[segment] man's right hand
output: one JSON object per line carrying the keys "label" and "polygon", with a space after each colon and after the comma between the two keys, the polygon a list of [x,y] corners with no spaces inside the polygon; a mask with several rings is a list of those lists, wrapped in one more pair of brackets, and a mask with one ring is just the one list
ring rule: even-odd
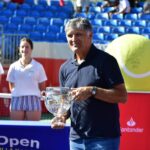
{"label": "man's right hand", "polygon": [[58,117],[54,117],[51,121],[51,128],[56,129],[63,129],[65,126],[66,121],[64,116],[56,116]]}

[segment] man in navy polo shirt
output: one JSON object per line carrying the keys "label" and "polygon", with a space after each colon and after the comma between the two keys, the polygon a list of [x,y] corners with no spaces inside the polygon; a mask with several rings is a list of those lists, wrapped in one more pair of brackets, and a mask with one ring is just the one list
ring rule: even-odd
{"label": "man in navy polo shirt", "polygon": [[[107,53],[96,48],[92,43],[92,27],[90,23],[87,19],[83,18],[76,18],[69,20],[65,27],[66,35],[69,47],[74,52],[74,57],[68,60],[61,66],[60,71],[60,82],[61,86],[65,87],[69,87],[73,89],[72,92],[74,99],[72,103],[71,107],[66,116],[63,117],[64,121],[70,117],[71,122],[70,137],[70,150],[119,150],[120,138],[120,134],[119,112],[118,103],[125,103],[127,100],[127,92],[125,87],[123,78],[120,71],[119,67],[115,58]],[[55,122],[52,122],[52,128],[62,128],[62,125],[55,124]]]}

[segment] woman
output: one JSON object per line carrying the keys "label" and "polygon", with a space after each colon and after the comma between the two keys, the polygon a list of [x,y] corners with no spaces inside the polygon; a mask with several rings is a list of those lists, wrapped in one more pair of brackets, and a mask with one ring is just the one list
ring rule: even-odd
{"label": "woman", "polygon": [[40,120],[41,116],[41,91],[45,89],[45,82],[47,79],[43,66],[38,62],[31,57],[32,52],[33,48],[33,44],[31,40],[27,38],[23,38],[20,42],[19,50],[21,57],[19,60],[10,65],[7,76],[7,80],[9,83],[9,87],[12,94],[12,97],[10,105],[10,118],[13,120],[31,120],[35,121]]}

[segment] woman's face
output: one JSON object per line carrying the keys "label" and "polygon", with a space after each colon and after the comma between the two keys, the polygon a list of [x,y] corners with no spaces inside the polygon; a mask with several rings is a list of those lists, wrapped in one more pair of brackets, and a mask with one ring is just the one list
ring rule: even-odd
{"label": "woman's face", "polygon": [[26,41],[21,41],[19,51],[21,55],[21,57],[30,58],[32,53],[31,45]]}

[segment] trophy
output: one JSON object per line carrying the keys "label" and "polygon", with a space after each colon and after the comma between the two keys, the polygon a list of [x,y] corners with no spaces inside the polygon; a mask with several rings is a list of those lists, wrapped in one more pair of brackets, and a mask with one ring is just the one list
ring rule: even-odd
{"label": "trophy", "polygon": [[67,87],[47,87],[45,92],[45,96],[44,100],[45,104],[47,110],[55,116],[53,120],[55,119],[55,123],[58,125],[64,125],[64,123],[58,118],[61,116],[65,114],[69,109],[71,104],[72,98],[71,93],[71,89]]}

